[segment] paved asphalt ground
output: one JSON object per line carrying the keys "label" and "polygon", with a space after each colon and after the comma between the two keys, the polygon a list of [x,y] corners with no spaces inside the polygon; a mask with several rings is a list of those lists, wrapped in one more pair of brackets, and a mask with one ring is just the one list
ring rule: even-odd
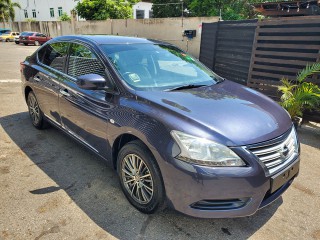
{"label": "paved asphalt ground", "polygon": [[302,151],[302,158],[300,174],[290,189],[277,201],[249,217],[233,219],[198,219],[189,217],[168,209],[154,215],[144,215],[135,210],[127,201],[121,191],[116,174],[106,163],[54,128],[40,131],[32,127],[27,111],[27,107],[21,93],[20,82],[19,62],[35,51],[37,47],[18,45],[11,43],[0,43],[0,234],[0,240],[13,239],[120,239],[245,239],[320,239],[320,128],[312,124],[306,125],[299,129]]}

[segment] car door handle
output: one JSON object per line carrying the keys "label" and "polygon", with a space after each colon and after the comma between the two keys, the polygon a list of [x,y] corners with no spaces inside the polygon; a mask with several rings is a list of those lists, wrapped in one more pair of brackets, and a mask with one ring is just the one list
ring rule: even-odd
{"label": "car door handle", "polygon": [[33,79],[34,81],[39,82],[41,81],[41,78],[39,76],[35,76]]}
{"label": "car door handle", "polygon": [[69,94],[67,89],[64,90],[60,89],[60,93],[65,96],[68,97],[72,96]]}

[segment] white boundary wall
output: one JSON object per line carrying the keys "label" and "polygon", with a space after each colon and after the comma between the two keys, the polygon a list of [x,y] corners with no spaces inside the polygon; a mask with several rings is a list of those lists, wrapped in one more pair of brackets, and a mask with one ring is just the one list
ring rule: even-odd
{"label": "white boundary wall", "polygon": [[[171,43],[190,53],[196,57],[199,57],[201,38],[202,23],[216,22],[220,19],[217,17],[195,17],[191,18],[164,18],[142,19],[123,19],[99,21],[69,21],[65,22],[55,21],[31,22],[16,22],[12,23],[12,29],[15,31],[38,31],[54,37],[62,35],[87,34],[106,34],[126,36],[133,36],[160,40]],[[189,39],[183,36],[183,30],[196,30],[196,37]]]}

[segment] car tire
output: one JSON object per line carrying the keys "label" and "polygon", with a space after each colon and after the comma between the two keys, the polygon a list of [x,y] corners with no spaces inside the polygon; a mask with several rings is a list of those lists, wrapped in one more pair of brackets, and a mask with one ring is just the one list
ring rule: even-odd
{"label": "car tire", "polygon": [[32,90],[28,95],[27,98],[27,102],[29,113],[33,126],[37,128],[38,129],[44,129],[48,127],[48,123],[44,117],[43,113],[40,108],[38,101]]}
{"label": "car tire", "polygon": [[8,42],[11,40],[9,39],[4,40],[7,42]]}
{"label": "car tire", "polygon": [[160,170],[154,157],[148,148],[139,140],[134,140],[123,146],[120,151],[117,158],[117,170],[122,190],[128,200],[135,208],[144,213],[150,214],[163,209],[164,208],[165,190]]}
{"label": "car tire", "polygon": [[14,42],[17,44],[19,44],[19,42],[17,41]]}
{"label": "car tire", "polygon": [[40,46],[40,45],[39,41],[35,41],[34,45],[35,43],[35,46]]}
{"label": "car tire", "polygon": [[24,43],[25,46],[29,45],[27,44],[29,43]]}

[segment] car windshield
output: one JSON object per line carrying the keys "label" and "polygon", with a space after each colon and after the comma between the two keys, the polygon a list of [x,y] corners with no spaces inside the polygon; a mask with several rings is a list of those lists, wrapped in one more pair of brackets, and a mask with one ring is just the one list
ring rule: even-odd
{"label": "car windshield", "polygon": [[23,32],[19,35],[22,36],[32,36],[33,34],[33,32]]}
{"label": "car windshield", "polygon": [[100,45],[105,54],[106,54],[126,83],[134,89],[147,91],[158,90],[173,90],[177,88],[184,87],[188,88],[214,84],[222,80],[222,79],[194,58],[177,48],[170,45],[154,44],[109,44],[107,45]]}

